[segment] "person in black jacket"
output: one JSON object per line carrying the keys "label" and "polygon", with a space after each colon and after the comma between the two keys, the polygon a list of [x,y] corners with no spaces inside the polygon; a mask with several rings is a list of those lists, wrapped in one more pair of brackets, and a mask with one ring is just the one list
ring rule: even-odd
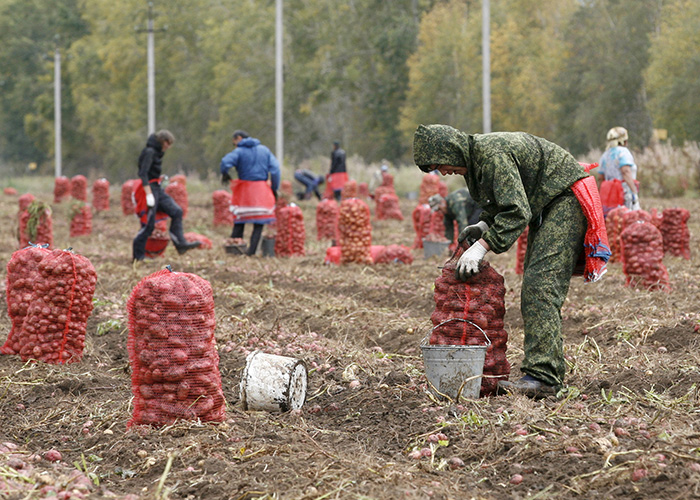
{"label": "person in black jacket", "polygon": [[148,213],[146,224],[142,226],[133,241],[133,262],[141,261],[145,258],[147,241],[155,227],[157,212],[162,212],[171,218],[170,231],[170,236],[179,254],[183,254],[189,250],[200,246],[200,241],[188,242],[184,237],[182,220],[183,210],[160,186],[160,179],[162,171],[162,159],[165,152],[175,141],[173,134],[167,130],[161,130],[148,137],[146,146],[142,151],[138,159],[138,175],[142,183],[146,196],[146,202]]}
{"label": "person in black jacket", "polygon": [[340,201],[342,188],[347,181],[346,158],[346,153],[340,146],[338,141],[333,142],[333,149],[331,155],[331,163],[328,181],[336,201]]}

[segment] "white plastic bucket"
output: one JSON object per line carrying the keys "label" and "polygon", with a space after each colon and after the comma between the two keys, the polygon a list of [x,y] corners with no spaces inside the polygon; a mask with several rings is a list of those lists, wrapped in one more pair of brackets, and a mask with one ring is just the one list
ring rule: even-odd
{"label": "white plastic bucket", "polygon": [[460,397],[470,399],[475,399],[479,397],[486,352],[491,343],[483,330],[477,325],[470,321],[459,318],[454,318],[443,322],[434,327],[431,331],[451,321],[460,321],[469,323],[479,329],[486,339],[486,345],[429,345],[425,340],[421,343],[421,347],[426,375],[431,391],[440,398],[458,401]]}
{"label": "white plastic bucket", "polygon": [[293,358],[269,354],[258,351],[254,351],[246,357],[246,366],[243,372],[240,384],[240,396],[242,404],[244,410],[261,410],[274,412],[278,411],[283,412],[301,408],[305,402],[307,386],[307,368],[303,361]]}
{"label": "white plastic bucket", "polygon": [[433,256],[440,256],[445,255],[450,243],[448,242],[440,242],[430,241],[423,239],[424,258],[429,258]]}

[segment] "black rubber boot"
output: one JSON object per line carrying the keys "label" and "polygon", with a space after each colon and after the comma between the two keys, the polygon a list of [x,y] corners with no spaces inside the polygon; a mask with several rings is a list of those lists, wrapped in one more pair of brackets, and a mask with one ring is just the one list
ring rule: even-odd
{"label": "black rubber boot", "polygon": [[497,388],[499,394],[512,393],[519,393],[533,399],[537,399],[556,394],[555,387],[548,385],[541,381],[529,375],[526,375],[518,380],[513,382],[499,380]]}

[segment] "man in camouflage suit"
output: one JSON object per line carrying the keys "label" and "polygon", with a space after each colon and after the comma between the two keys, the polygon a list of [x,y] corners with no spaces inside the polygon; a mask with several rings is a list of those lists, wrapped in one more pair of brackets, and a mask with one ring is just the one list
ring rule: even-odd
{"label": "man in camouflage suit", "polygon": [[570,186],[587,175],[582,166],[564,149],[541,138],[520,132],[512,133],[467,134],[446,125],[420,125],[414,134],[414,161],[423,172],[439,171],[444,175],[456,174],[463,175],[472,197],[483,210],[478,223],[467,227],[458,235],[461,243],[465,238],[473,245],[461,255],[456,267],[457,278],[464,280],[479,272],[479,264],[488,250],[499,254],[509,249],[529,224],[529,232],[521,294],[521,311],[524,323],[524,358],[521,369],[525,376],[516,382],[499,381],[499,389],[522,392],[531,397],[554,393],[563,384],[565,373],[561,327],[561,310],[576,263],[582,250],[588,221]]}
{"label": "man in camouflage suit", "polygon": [[460,232],[466,227],[471,224],[476,224],[479,220],[480,215],[482,211],[470,195],[467,188],[462,188],[450,193],[445,199],[439,194],[432,195],[428,201],[430,206],[433,211],[441,211],[444,215],[443,219],[445,230],[445,236],[452,243],[454,239],[454,223],[457,222],[458,232]]}

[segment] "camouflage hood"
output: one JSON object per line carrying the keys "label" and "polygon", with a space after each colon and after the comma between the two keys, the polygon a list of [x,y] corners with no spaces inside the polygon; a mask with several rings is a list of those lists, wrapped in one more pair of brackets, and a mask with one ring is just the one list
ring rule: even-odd
{"label": "camouflage hood", "polygon": [[416,165],[420,167],[432,165],[445,165],[468,168],[471,166],[470,151],[471,136],[449,126],[436,124],[434,125],[419,125],[414,135],[414,160]]}

